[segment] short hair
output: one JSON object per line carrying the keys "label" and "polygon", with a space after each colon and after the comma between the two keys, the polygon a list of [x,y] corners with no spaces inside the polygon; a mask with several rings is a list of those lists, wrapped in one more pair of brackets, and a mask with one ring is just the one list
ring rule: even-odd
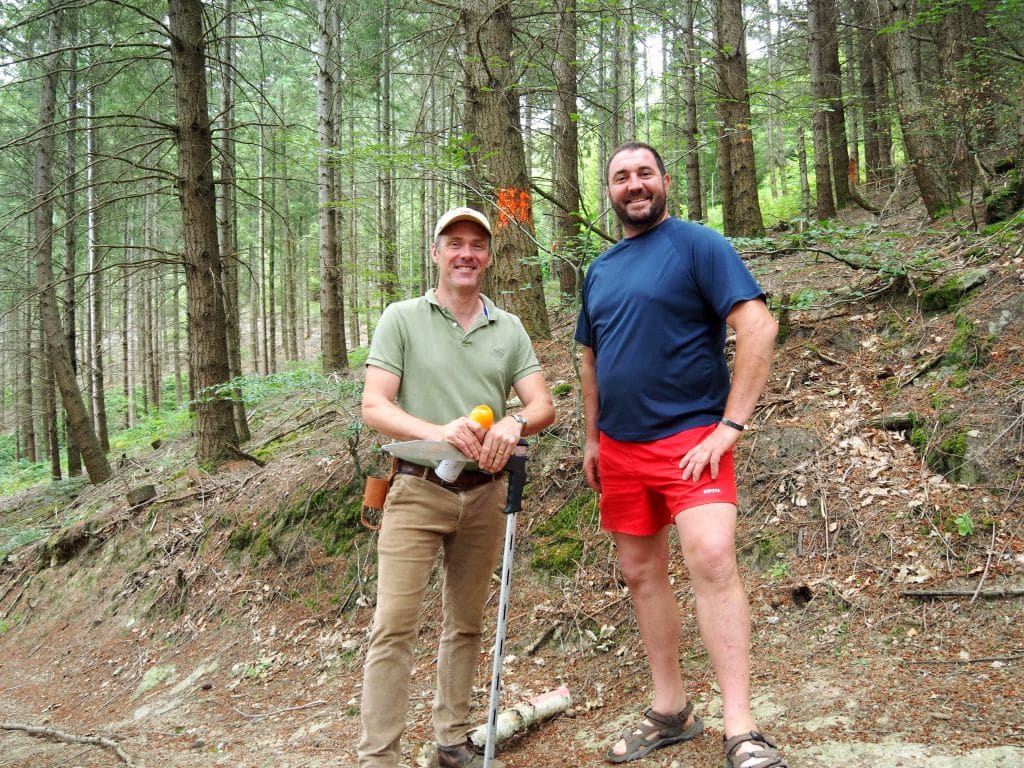
{"label": "short hair", "polygon": [[658,151],[648,144],[636,141],[629,141],[619,145],[613,150],[606,165],[606,181],[609,177],[611,163],[617,155],[627,151],[642,150],[646,150],[652,153],[660,173],[663,177],[667,172],[666,167]]}

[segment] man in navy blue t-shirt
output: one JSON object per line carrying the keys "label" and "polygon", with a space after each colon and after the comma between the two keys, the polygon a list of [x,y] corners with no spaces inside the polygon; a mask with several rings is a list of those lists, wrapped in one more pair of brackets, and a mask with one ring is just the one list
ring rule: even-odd
{"label": "man in navy blue t-shirt", "polygon": [[[614,538],[623,575],[629,588],[653,677],[653,701],[635,727],[627,729],[606,754],[612,764],[638,759],[659,748],[696,737],[704,727],[688,700],[678,662],[680,615],[668,577],[669,533],[674,525],[694,588],[698,625],[722,693],[725,752],[731,768],[785,768],[786,763],[773,744],[757,731],[750,709],[749,606],[737,569],[735,542],[737,506],[733,450],[767,381],[777,328],[762,291],[732,247],[715,230],[668,216],[666,201],[670,180],[659,154],[647,144],[631,142],[616,148],[608,165],[608,197],[626,237],[599,257],[587,272],[575,338],[582,346],[582,382],[586,431],[584,468],[589,485],[601,495],[601,524]],[[735,355],[731,378],[724,352],[727,326],[735,332]]]}

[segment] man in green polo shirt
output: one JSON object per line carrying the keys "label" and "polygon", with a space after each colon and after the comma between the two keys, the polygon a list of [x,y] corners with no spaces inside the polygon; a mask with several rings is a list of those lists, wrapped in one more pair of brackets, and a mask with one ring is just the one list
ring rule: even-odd
{"label": "man in green polo shirt", "polygon": [[[482,754],[468,741],[470,696],[481,643],[483,608],[503,541],[505,488],[500,472],[520,437],[538,432],[554,421],[554,407],[529,338],[517,317],[501,310],[480,292],[485,271],[492,261],[490,225],[486,216],[472,208],[456,208],[442,215],[435,228],[431,257],[438,267],[438,286],[420,298],[392,303],[382,315],[374,335],[367,364],[362,407],[363,421],[394,440],[445,440],[473,460],[450,484],[435,475],[433,468],[399,460],[384,510],[379,537],[377,606],[365,664],[361,706],[362,734],[357,750],[359,768],[397,768],[401,752],[400,739],[405,724],[410,674],[422,600],[439,550],[444,551],[443,624],[437,655],[437,686],[433,706],[433,721],[440,768],[474,768],[482,765]],[[466,416],[481,403],[492,408],[496,420],[488,430]],[[512,388],[523,405],[515,414],[505,414],[505,401]]]}

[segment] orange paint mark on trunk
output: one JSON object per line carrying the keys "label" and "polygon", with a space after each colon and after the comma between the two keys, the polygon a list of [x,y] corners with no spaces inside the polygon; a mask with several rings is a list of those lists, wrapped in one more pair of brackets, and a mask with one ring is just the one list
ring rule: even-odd
{"label": "orange paint mark on trunk", "polygon": [[531,217],[532,203],[530,192],[525,189],[512,187],[497,190],[497,205],[499,212],[498,226],[503,228],[508,226],[513,221],[529,225]]}

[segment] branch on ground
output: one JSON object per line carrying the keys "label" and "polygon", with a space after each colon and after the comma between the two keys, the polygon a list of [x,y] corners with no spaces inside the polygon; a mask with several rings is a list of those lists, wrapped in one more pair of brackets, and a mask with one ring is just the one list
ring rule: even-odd
{"label": "branch on ground", "polygon": [[100,746],[111,751],[129,768],[136,768],[130,757],[120,746],[117,742],[109,738],[101,736],[84,736],[68,733],[52,727],[10,722],[0,722],[0,730],[13,731],[22,731],[32,736],[43,738],[74,745],[79,744]]}

